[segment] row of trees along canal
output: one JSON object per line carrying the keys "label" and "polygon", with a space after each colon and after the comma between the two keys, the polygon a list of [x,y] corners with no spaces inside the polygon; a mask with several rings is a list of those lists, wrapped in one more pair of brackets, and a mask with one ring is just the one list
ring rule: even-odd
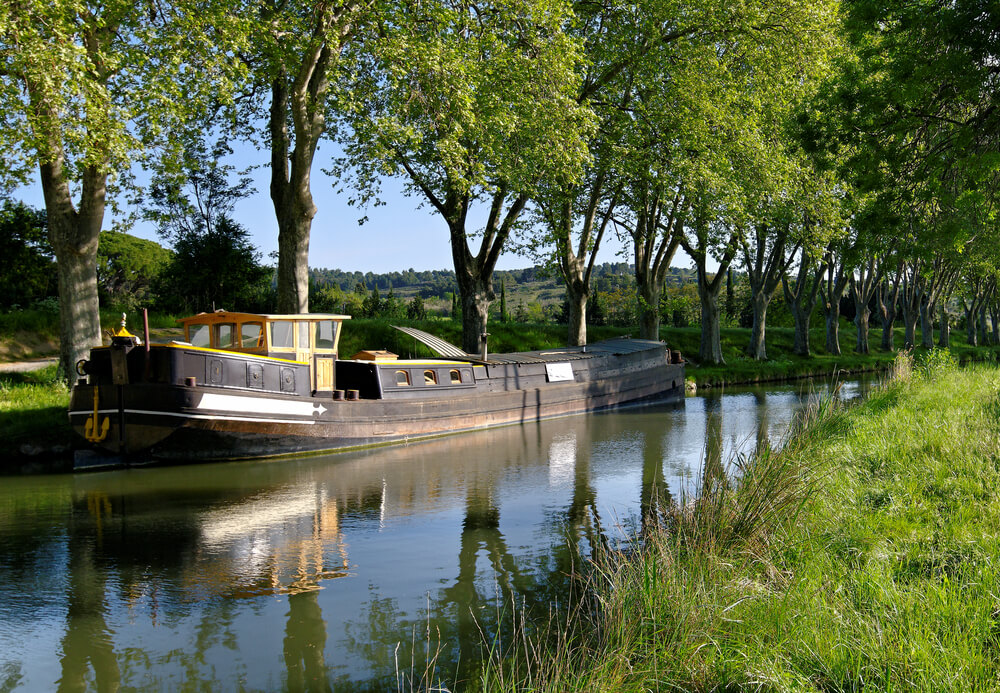
{"label": "row of trees along canal", "polygon": [[[802,341],[814,301],[824,302],[833,340],[841,297],[848,291],[858,304],[858,350],[867,351],[868,307],[874,300],[885,323],[901,305],[909,343],[919,321],[924,342],[931,342],[934,314],[961,291],[970,331],[996,293],[998,142],[996,8],[989,4],[920,2],[890,8],[865,0],[693,0],[600,4],[554,0],[387,2],[263,2],[235,6],[228,0],[168,0],[153,7],[128,3],[92,5],[31,0],[0,8],[0,143],[5,153],[4,184],[21,184],[37,171],[44,194],[49,236],[57,261],[61,305],[61,359],[65,370],[100,338],[95,262],[106,206],[127,201],[143,168],[163,195],[161,213],[193,208],[209,140],[252,143],[270,150],[270,191],[278,224],[277,311],[308,311],[308,248],[314,205],[309,182],[317,147],[324,139],[336,141],[340,153],[328,166],[360,206],[378,201],[381,181],[396,175],[447,223],[461,303],[464,348],[474,352],[495,296],[494,268],[510,245],[548,259],[564,277],[569,305],[569,343],[584,343],[594,258],[608,232],[628,240],[634,256],[640,335],[657,338],[660,296],[668,267],[680,248],[696,267],[702,326],[701,360],[719,363],[719,296],[730,267],[739,266],[752,286],[754,324],[750,355],[764,359],[767,306],[780,289],[794,309]],[[485,211],[481,228],[470,225],[477,205]]]}

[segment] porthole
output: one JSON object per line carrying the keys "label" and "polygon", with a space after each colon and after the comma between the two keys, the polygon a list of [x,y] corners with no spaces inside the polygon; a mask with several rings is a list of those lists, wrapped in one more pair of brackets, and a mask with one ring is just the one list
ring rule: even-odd
{"label": "porthole", "polygon": [[424,385],[437,385],[437,376],[434,370],[424,370]]}
{"label": "porthole", "polygon": [[396,386],[410,386],[410,380],[409,373],[404,370],[397,370],[395,373]]}
{"label": "porthole", "polygon": [[450,380],[451,384],[462,384],[462,379],[461,372],[457,369],[452,369],[449,374],[450,376]]}

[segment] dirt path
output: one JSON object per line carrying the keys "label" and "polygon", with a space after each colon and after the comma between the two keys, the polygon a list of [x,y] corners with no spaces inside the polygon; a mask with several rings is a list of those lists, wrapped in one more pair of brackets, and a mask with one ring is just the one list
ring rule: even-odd
{"label": "dirt path", "polygon": [[15,373],[33,371],[58,362],[58,357],[49,357],[19,361],[4,363],[0,363],[0,373]]}

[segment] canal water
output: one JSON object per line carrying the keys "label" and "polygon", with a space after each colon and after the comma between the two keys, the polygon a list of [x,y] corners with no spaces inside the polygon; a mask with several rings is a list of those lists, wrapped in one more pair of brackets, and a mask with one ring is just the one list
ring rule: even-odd
{"label": "canal water", "polygon": [[[422,443],[300,460],[197,465],[30,478],[0,478],[0,690],[396,690],[418,685],[427,670],[453,690],[474,673],[486,647],[510,642],[513,606],[545,614],[566,603],[572,580],[602,546],[621,546],[638,534],[646,520],[696,490],[706,458],[716,464],[765,442],[779,445],[797,411],[828,389],[825,384],[805,384],[712,392],[672,406],[654,405],[447,437]],[[846,382],[839,389],[840,398],[860,397],[869,389],[865,382]]]}

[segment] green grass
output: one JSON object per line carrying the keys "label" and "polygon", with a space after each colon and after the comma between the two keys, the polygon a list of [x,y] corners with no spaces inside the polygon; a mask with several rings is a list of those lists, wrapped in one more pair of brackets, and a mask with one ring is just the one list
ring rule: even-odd
{"label": "green grass", "polygon": [[67,418],[67,411],[69,400],[69,390],[58,377],[56,364],[39,370],[27,373],[0,374],[0,457],[5,457],[19,453],[22,444],[43,443],[47,446],[68,445],[74,440]]}
{"label": "green grass", "polygon": [[593,605],[560,625],[560,648],[528,643],[493,660],[483,677],[483,689],[552,691],[581,690],[958,691],[995,691],[1000,685],[1000,394],[1000,370],[983,365],[959,371],[937,355],[898,370],[904,378],[848,411],[835,411],[831,404],[780,453],[768,451],[743,463],[735,482],[710,484],[706,496],[675,508],[640,552],[612,554],[598,565],[585,602]]}

